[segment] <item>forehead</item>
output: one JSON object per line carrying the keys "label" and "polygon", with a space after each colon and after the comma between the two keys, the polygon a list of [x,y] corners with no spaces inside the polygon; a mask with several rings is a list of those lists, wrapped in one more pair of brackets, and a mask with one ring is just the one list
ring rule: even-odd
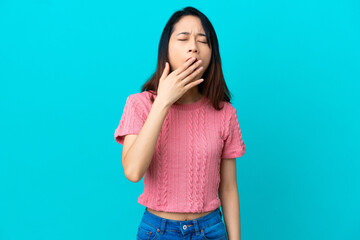
{"label": "forehead", "polygon": [[177,34],[181,32],[189,32],[190,34],[195,33],[193,34],[201,33],[205,33],[205,32],[202,26],[201,21],[198,17],[194,16],[183,16],[174,26],[174,33]]}

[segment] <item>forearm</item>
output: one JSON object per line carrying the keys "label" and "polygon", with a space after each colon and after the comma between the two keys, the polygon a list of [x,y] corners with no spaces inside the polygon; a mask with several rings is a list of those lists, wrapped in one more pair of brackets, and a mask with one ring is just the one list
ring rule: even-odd
{"label": "forearm", "polygon": [[229,240],[240,240],[241,233],[240,228],[240,208],[239,203],[238,188],[236,187],[231,190],[227,190],[219,191],[219,197],[221,201],[221,205],[225,223],[226,229],[228,234]]}
{"label": "forearm", "polygon": [[161,129],[169,108],[164,102],[157,98],[156,98],[149,113],[145,122],[136,139],[132,145],[127,152],[123,162],[124,168],[129,176],[134,176],[131,178],[136,180],[134,181],[140,181],[142,178],[151,162]]}

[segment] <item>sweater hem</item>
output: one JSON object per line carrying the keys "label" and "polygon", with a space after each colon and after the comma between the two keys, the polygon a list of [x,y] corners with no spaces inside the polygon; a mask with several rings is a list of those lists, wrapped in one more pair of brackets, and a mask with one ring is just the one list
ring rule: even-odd
{"label": "sweater hem", "polygon": [[222,203],[218,202],[215,204],[209,205],[202,209],[198,211],[192,211],[188,209],[179,209],[170,207],[153,205],[145,202],[140,199],[138,199],[138,203],[146,207],[153,209],[157,211],[169,212],[184,213],[201,213],[215,210],[221,206],[221,204]]}

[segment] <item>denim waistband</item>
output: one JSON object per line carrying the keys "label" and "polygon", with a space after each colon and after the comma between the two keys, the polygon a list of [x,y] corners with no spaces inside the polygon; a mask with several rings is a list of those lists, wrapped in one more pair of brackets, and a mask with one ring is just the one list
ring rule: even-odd
{"label": "denim waistband", "polygon": [[163,218],[152,213],[148,211],[147,207],[146,207],[142,218],[142,222],[158,229],[161,234],[166,230],[167,231],[181,232],[184,234],[188,233],[195,232],[199,235],[201,230],[207,227],[222,221],[222,214],[219,208],[216,209],[210,213],[201,217],[191,220],[181,221],[183,220],[175,220]]}

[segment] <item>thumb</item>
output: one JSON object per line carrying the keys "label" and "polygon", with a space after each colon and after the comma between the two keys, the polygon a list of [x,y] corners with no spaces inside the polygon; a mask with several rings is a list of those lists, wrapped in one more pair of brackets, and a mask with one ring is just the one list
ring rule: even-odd
{"label": "thumb", "polygon": [[169,72],[169,63],[167,62],[165,62],[165,67],[161,76],[160,81],[161,81],[165,78],[166,78]]}

